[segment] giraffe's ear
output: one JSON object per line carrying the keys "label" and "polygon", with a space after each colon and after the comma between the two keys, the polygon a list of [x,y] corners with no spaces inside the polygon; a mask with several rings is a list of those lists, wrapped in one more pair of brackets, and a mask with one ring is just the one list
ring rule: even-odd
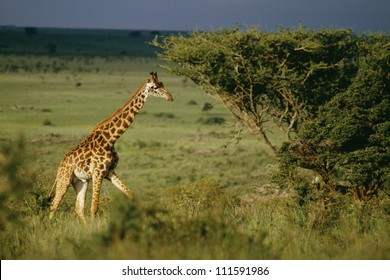
{"label": "giraffe's ear", "polygon": [[158,81],[158,77],[156,72],[151,72],[150,74],[153,81],[157,82]]}

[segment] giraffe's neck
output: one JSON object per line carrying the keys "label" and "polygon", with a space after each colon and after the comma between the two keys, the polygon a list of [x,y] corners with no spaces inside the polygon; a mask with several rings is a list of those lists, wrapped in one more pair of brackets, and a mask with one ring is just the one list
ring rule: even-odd
{"label": "giraffe's neck", "polygon": [[136,116],[144,105],[147,99],[147,95],[145,89],[146,81],[136,92],[128,102],[124,106],[119,109],[110,117],[97,124],[90,134],[90,138],[92,136],[95,138],[96,142],[102,145],[106,145],[113,146],[118,139],[122,136],[134,120]]}

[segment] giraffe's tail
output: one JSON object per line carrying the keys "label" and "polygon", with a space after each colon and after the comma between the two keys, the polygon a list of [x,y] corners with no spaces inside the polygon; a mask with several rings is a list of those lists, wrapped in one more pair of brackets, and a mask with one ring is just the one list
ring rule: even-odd
{"label": "giraffe's tail", "polygon": [[55,190],[57,185],[58,179],[60,172],[60,170],[64,168],[64,160],[62,160],[57,171],[56,177],[54,182],[50,190],[50,191],[47,196],[47,200],[50,202],[52,201],[55,195]]}

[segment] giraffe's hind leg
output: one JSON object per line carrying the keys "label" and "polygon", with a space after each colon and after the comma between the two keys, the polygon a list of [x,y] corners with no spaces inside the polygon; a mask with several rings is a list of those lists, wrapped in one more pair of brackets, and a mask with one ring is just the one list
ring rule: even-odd
{"label": "giraffe's hind leg", "polygon": [[72,181],[72,176],[73,170],[70,164],[64,159],[60,164],[60,166],[57,173],[55,184],[55,195],[51,205],[50,212],[50,219],[54,219],[53,218],[63,198],[70,186]]}
{"label": "giraffe's hind leg", "polygon": [[126,187],[116,174],[115,172],[111,172],[107,177],[107,179],[113,183],[113,184],[130,198],[133,198],[133,194],[131,190]]}
{"label": "giraffe's hind leg", "polygon": [[57,181],[55,196],[52,202],[51,208],[50,211],[50,219],[54,219],[53,218],[60,204],[70,185],[70,181],[68,184],[66,181],[60,180],[61,181]]}

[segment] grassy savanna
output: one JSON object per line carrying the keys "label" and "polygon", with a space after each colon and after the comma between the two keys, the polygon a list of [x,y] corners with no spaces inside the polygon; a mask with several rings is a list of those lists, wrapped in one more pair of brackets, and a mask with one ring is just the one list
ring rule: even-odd
{"label": "grassy savanna", "polygon": [[[277,167],[277,160],[271,151],[237,123],[223,107],[188,81],[169,75],[154,65],[159,62],[151,55],[143,56],[131,55],[131,48],[119,55],[116,46],[114,55],[88,53],[46,54],[40,51],[7,53],[0,56],[0,84],[1,102],[0,106],[1,228],[1,259],[389,259],[389,243],[388,198],[384,197],[364,203],[354,202],[348,198],[340,198],[331,211],[314,202],[300,203],[293,190],[282,190],[270,180]],[[175,98],[173,103],[151,97],[127,132],[121,137],[116,146],[120,159],[116,172],[125,184],[135,192],[135,201],[131,202],[110,183],[104,182],[98,217],[84,226],[74,212],[75,192],[70,189],[54,220],[49,222],[47,196],[53,183],[58,165],[66,151],[80,142],[94,126],[124,104],[147,77],[150,71],[158,71],[160,79]],[[283,143],[283,135],[274,129],[273,142]],[[211,110],[202,110],[206,102],[214,105]],[[146,39],[137,37],[139,50]],[[89,45],[93,37],[84,37],[85,44]],[[104,50],[110,49],[110,42],[106,40]]]}

